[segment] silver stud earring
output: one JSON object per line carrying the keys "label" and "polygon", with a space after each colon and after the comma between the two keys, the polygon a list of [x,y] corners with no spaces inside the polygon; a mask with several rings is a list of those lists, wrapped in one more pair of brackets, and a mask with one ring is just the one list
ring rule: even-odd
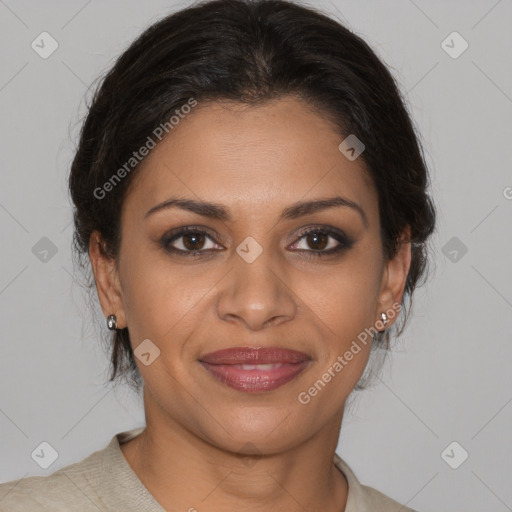
{"label": "silver stud earring", "polygon": [[384,326],[390,321],[388,319],[386,313],[382,312],[380,316],[381,316],[381,320]]}
{"label": "silver stud earring", "polygon": [[112,314],[107,317],[107,325],[109,330],[116,330],[117,328],[117,322],[116,315]]}

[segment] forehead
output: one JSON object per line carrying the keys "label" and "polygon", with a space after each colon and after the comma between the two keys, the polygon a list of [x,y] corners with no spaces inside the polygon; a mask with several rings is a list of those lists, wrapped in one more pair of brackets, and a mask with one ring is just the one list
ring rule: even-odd
{"label": "forehead", "polygon": [[345,137],[336,127],[300,99],[287,97],[257,106],[252,106],[231,102],[215,102],[199,105],[183,118],[143,161],[125,202],[128,209],[148,209],[172,196],[209,200],[259,215],[264,211],[280,210],[288,204],[300,200],[323,198],[338,194],[348,198],[364,207],[369,217],[376,213],[377,195],[362,158],[350,161],[337,148]]}

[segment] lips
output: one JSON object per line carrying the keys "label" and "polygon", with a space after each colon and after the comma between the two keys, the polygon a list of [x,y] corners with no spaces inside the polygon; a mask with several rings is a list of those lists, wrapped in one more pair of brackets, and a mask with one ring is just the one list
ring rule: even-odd
{"label": "lips", "polygon": [[298,351],[273,347],[262,348],[234,347],[207,354],[199,358],[201,365],[217,380],[237,390],[252,393],[273,390],[296,378],[311,362],[311,357],[304,353]]}
{"label": "lips", "polygon": [[225,349],[207,354],[199,358],[200,361],[212,364],[222,365],[239,364],[269,364],[284,363],[293,364],[311,360],[311,357],[304,353],[298,351],[273,347],[258,348],[242,347],[234,347]]}

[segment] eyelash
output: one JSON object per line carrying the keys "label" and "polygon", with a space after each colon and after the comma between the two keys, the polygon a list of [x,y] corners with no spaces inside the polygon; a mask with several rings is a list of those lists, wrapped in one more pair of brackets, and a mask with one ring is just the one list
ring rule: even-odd
{"label": "eyelash", "polygon": [[[307,257],[313,258],[331,256],[339,253],[352,247],[355,242],[344,233],[335,229],[318,226],[308,228],[300,233],[297,241],[291,245],[297,245],[303,238],[312,233],[319,233],[327,235],[335,240],[340,244],[336,247],[328,250],[316,250],[298,249],[298,251],[305,252]],[[187,234],[195,234],[204,235],[215,243],[217,243],[212,236],[206,231],[198,227],[188,226],[167,234],[161,240],[161,244],[164,249],[169,252],[180,256],[191,257],[199,256],[202,253],[206,253],[211,251],[215,251],[218,249],[211,249],[191,251],[186,251],[181,249],[177,249],[171,246],[171,243],[181,238]]]}

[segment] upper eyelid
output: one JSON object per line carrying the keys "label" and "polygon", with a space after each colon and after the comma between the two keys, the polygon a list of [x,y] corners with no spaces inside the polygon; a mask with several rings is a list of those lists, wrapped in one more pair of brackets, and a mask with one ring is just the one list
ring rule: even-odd
{"label": "upper eyelid", "polygon": [[299,230],[299,234],[297,236],[301,237],[308,233],[316,230],[321,232],[325,232],[329,234],[337,234],[341,236],[347,236],[342,229],[331,227],[319,225],[313,225]]}
{"label": "upper eyelid", "polygon": [[211,234],[209,229],[201,226],[183,226],[185,227],[177,228],[165,234],[162,238],[168,242],[178,239],[189,233],[194,233],[198,232],[203,234],[210,238],[210,239],[216,243],[218,243],[215,236]]}

